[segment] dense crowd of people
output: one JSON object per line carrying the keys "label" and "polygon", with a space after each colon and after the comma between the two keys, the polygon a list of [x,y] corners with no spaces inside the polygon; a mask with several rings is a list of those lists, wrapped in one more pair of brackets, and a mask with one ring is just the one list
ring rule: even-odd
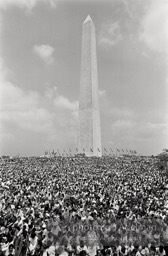
{"label": "dense crowd of people", "polygon": [[168,255],[168,208],[166,203],[168,195],[167,180],[167,169],[160,168],[153,163],[153,159],[136,156],[132,157],[108,157],[96,158],[62,157],[38,157],[5,159],[0,164],[0,255],[6,256],[10,256],[14,255],[19,256],[34,255],[51,256],[55,255],[60,256],[78,255],[83,256],[128,256],[161,256]]}

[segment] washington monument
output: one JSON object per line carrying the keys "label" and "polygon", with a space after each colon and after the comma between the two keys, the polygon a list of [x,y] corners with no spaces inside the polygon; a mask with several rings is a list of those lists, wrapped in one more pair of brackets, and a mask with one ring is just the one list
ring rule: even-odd
{"label": "washington monument", "polygon": [[78,153],[85,153],[86,156],[102,156],[101,145],[101,131],[100,124],[99,99],[98,83],[97,64],[96,46],[95,29],[94,24],[90,16],[88,15],[83,24],[82,47],[81,72],[80,87],[80,91],[78,123]]}

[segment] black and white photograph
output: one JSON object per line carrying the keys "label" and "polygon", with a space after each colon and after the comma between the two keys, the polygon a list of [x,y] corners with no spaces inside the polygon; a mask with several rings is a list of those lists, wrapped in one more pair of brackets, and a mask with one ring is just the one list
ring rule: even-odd
{"label": "black and white photograph", "polygon": [[168,0],[0,0],[0,256],[168,256]]}

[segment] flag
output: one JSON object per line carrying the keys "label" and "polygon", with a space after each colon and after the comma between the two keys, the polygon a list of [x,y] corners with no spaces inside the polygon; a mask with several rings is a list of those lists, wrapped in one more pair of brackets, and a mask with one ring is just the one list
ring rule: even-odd
{"label": "flag", "polygon": [[100,150],[101,149],[97,148],[98,152],[100,152]]}
{"label": "flag", "polygon": [[90,151],[93,152],[93,151],[90,147]]}
{"label": "flag", "polygon": [[53,148],[52,155],[54,155],[54,150]]}
{"label": "flag", "polygon": [[106,148],[104,148],[104,151],[107,152]]}

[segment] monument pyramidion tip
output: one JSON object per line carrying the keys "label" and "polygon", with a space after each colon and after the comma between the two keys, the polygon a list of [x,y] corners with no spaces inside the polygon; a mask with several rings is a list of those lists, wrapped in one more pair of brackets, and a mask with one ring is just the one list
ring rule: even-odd
{"label": "monument pyramidion tip", "polygon": [[93,22],[90,16],[89,14],[83,23],[92,22]]}

